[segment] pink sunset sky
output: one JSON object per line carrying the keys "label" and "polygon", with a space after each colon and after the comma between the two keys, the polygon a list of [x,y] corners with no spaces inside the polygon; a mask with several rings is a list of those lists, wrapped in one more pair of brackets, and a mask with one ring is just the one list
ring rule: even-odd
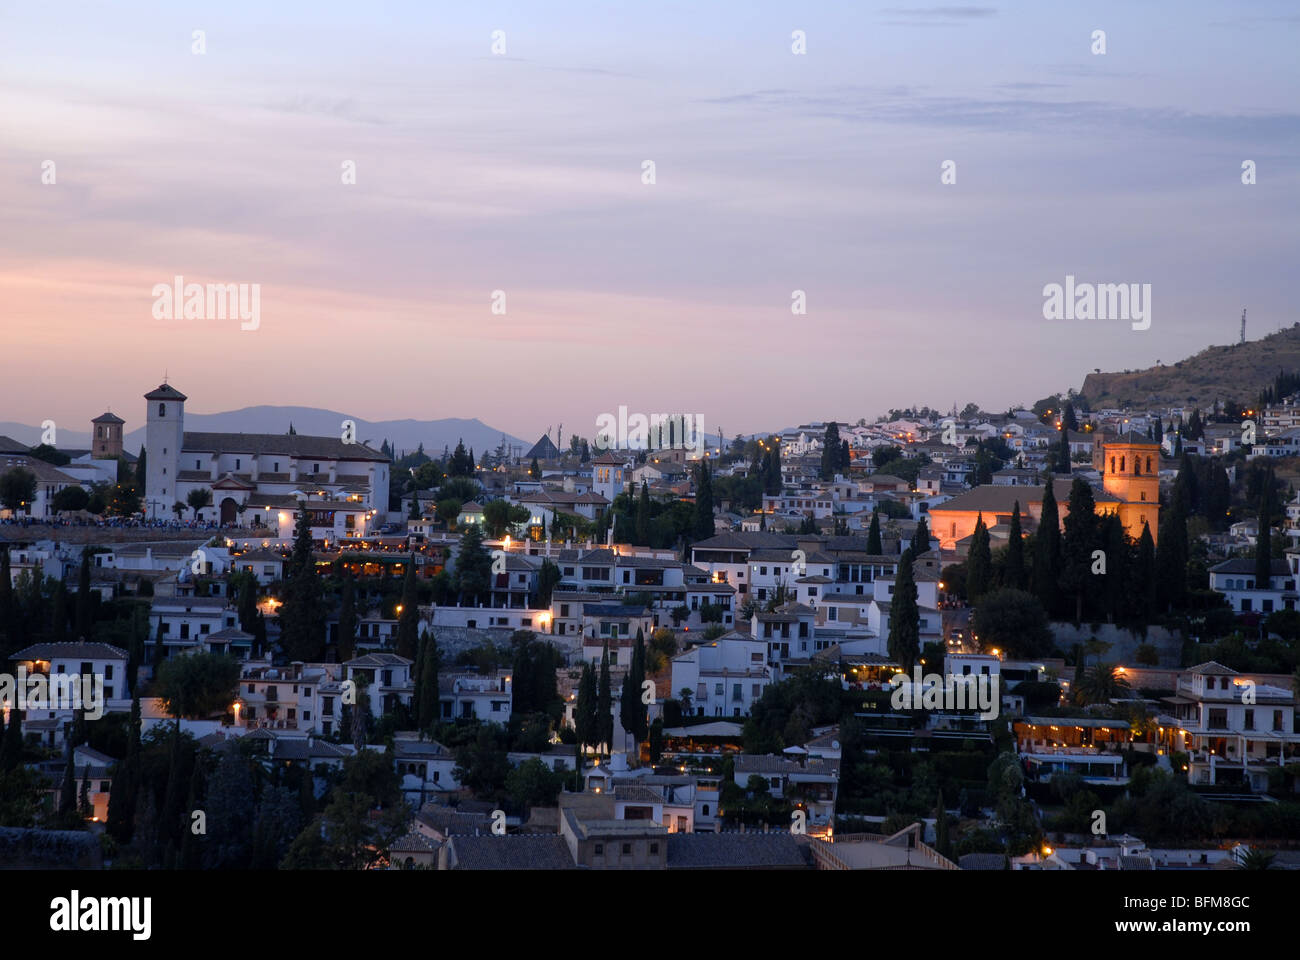
{"label": "pink sunset sky", "polygon": [[[1298,321],[1293,295],[1300,146],[1295,49],[1300,22],[1285,3],[1232,4],[1195,1],[1156,9],[1114,1],[1078,12],[1024,1],[993,6],[734,5],[476,4],[447,12],[440,3],[7,4],[0,16],[0,289],[6,321],[0,355],[0,421],[84,423],[109,406],[138,428],[146,392],[168,375],[200,413],[268,403],[340,408],[367,419],[470,417],[529,440],[556,422],[591,437],[599,414],[619,409],[702,413],[708,433],[770,430],[814,419],[871,419],[893,406],[979,403],[996,410],[1080,385],[1086,372],[1167,363],[1234,338],[1241,308],[1250,307],[1252,337]],[[1101,283],[1151,283],[1153,325],[1044,321],[1042,288],[1069,275]],[[261,284],[260,328],[242,332],[238,320],[155,320],[151,289],[179,274],[189,282]],[[1107,30],[1108,54],[1091,55],[1089,35]],[[808,315],[791,315],[791,291],[806,291]],[[1257,161],[1258,184],[1240,184],[1244,158]],[[957,162],[957,184],[940,185],[940,163]],[[806,31],[808,54],[791,54],[793,29]],[[506,291],[507,315],[490,313],[492,291]],[[206,54],[191,53],[193,29],[205,30]],[[491,53],[492,30],[505,31],[506,54]],[[341,164],[356,161],[357,183],[342,183]],[[642,161],[656,162],[656,184],[642,183]],[[55,162],[56,183],[41,182],[44,162]]]}

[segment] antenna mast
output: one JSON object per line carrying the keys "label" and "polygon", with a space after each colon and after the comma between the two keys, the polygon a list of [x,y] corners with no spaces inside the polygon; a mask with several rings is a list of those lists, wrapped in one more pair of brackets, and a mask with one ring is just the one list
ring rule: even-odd
{"label": "antenna mast", "polygon": [[1246,311],[1244,308],[1243,311],[1241,320],[1240,343],[1244,344],[1246,341]]}

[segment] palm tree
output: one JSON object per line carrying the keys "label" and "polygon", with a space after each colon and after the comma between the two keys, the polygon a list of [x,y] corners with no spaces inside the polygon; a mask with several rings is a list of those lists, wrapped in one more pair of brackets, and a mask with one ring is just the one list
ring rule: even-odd
{"label": "palm tree", "polygon": [[1105,703],[1129,690],[1130,685],[1120,672],[1122,668],[1110,663],[1098,663],[1089,669],[1076,679],[1074,695],[1077,704],[1085,705]]}
{"label": "palm tree", "polygon": [[1251,847],[1239,860],[1236,869],[1243,870],[1265,870],[1276,869],[1273,865],[1276,854]]}
{"label": "palm tree", "polygon": [[693,695],[691,688],[687,687],[683,687],[679,692],[679,698],[681,702],[683,715],[685,716],[690,715],[692,705]]}

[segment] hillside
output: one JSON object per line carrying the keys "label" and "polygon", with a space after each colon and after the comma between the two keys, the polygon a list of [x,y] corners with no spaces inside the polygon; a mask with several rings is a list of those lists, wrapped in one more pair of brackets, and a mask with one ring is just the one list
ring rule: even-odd
{"label": "hillside", "polygon": [[1212,346],[1187,359],[1142,370],[1119,373],[1088,373],[1080,391],[1093,408],[1104,407],[1174,405],[1192,402],[1207,406],[1217,399],[1227,399],[1245,403],[1253,402],[1264,388],[1271,385],[1279,370],[1294,372],[1300,369],[1300,322],[1291,327],[1258,340],[1226,346]]}

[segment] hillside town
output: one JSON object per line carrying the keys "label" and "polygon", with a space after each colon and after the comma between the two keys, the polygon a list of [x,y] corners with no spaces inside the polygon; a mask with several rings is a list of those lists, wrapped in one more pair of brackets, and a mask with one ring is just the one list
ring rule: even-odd
{"label": "hillside town", "polygon": [[589,435],[541,436],[529,450],[407,450],[357,438],[345,420],[336,436],[186,431],[186,394],[167,381],[120,408],[146,429],[139,450],[125,449],[126,418],[95,415],[87,450],[0,440],[0,862],[39,867],[334,869],[1226,870],[1300,868],[1300,732],[1295,717],[1300,678],[1300,377],[1281,374],[1259,397],[1155,409],[1095,409],[1074,390],[1008,411],[896,409],[874,420],[812,422],[752,435],[707,434],[702,414],[594,415]]}

